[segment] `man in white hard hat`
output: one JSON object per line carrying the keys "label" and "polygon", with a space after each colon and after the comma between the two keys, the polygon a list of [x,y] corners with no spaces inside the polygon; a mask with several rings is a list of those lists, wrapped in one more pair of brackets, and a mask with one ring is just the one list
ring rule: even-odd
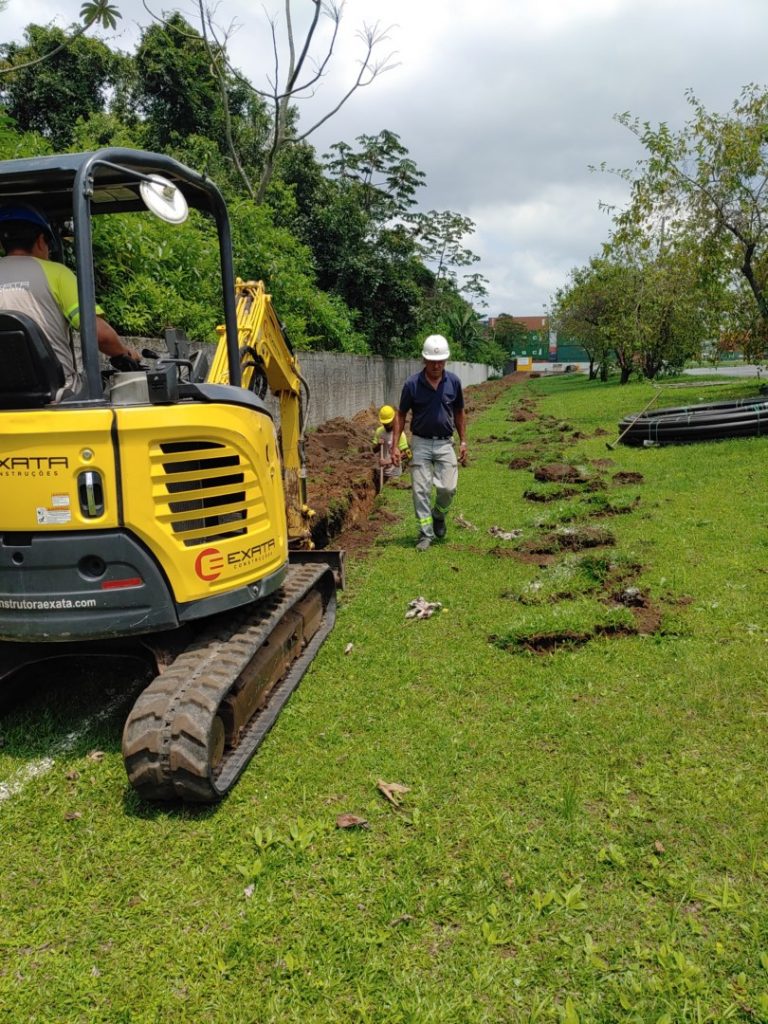
{"label": "man in white hard hat", "polygon": [[[467,457],[466,422],[462,385],[458,376],[444,369],[450,354],[447,340],[441,335],[430,335],[425,339],[422,352],[424,369],[406,379],[393,426],[394,436],[398,437],[405,425],[407,414],[411,412],[412,450],[412,489],[414,509],[419,527],[419,535],[416,547],[418,551],[427,551],[434,539],[446,536],[446,514],[456,492],[458,479],[458,463],[453,441],[454,431],[458,432],[460,444],[458,461],[465,466]],[[399,463],[400,455],[395,447],[392,458],[395,465]],[[432,494],[433,485],[436,493],[433,503]]]}

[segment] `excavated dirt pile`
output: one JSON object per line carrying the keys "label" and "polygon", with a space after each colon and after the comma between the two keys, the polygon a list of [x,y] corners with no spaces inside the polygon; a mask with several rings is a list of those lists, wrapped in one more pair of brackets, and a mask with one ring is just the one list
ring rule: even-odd
{"label": "excavated dirt pile", "polygon": [[308,434],[306,445],[308,502],[316,513],[312,536],[317,547],[343,547],[348,551],[369,546],[382,524],[376,515],[370,518],[378,488],[378,469],[370,441],[378,422],[376,409],[372,407],[359,413],[351,420],[339,417],[328,421]]}

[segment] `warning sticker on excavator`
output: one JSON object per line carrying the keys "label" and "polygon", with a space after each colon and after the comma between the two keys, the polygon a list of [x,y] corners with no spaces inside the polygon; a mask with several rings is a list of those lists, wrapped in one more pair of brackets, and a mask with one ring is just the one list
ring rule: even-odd
{"label": "warning sticker on excavator", "polygon": [[36,510],[36,516],[38,525],[58,525],[70,522],[72,518],[70,508],[60,509],[38,507]]}

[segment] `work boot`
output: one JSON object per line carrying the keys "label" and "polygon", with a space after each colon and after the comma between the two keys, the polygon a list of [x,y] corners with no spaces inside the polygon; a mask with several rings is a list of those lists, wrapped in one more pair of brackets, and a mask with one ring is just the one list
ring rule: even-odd
{"label": "work boot", "polygon": [[434,533],[437,538],[445,538],[447,530],[445,517],[433,509],[432,511],[433,527]]}
{"label": "work boot", "polygon": [[426,551],[430,546],[431,542],[431,538],[425,534],[421,534],[416,545],[416,551]]}

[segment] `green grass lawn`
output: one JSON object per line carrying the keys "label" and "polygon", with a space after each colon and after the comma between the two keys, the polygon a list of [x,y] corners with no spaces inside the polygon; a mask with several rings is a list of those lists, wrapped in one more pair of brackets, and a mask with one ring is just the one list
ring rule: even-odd
{"label": "green grass lawn", "polygon": [[[768,826],[765,797],[768,690],[766,438],[679,447],[606,450],[621,416],[644,407],[653,392],[649,384],[603,385],[574,376],[518,384],[470,420],[471,465],[462,472],[446,540],[419,555],[409,492],[389,488],[381,500],[401,517],[367,560],[352,564],[336,628],[231,797],[215,810],[158,809],[142,805],[126,785],[119,748],[121,727],[133,694],[105,693],[95,665],[36,686],[2,716],[0,760],[0,1021],[221,1024],[576,1022],[768,1021]],[[534,490],[550,498],[559,485],[535,482],[531,469],[549,461],[581,467],[584,482],[546,502],[523,497]],[[715,400],[714,387],[664,392],[665,405]],[[420,595],[444,608],[427,621],[405,620],[408,602]],[[513,552],[541,547],[545,536],[561,538],[553,555],[523,561]],[[379,780],[409,787],[396,807],[376,788]],[[573,540],[599,529],[612,544],[580,549]],[[368,828],[338,829],[335,819],[345,812],[365,818]],[[533,403],[538,420],[512,419],[522,400]],[[491,526],[523,533],[509,542],[489,535]],[[642,474],[642,481],[616,483],[616,472]],[[508,468],[521,454],[532,458],[530,469]],[[476,529],[457,527],[456,512]]]}

